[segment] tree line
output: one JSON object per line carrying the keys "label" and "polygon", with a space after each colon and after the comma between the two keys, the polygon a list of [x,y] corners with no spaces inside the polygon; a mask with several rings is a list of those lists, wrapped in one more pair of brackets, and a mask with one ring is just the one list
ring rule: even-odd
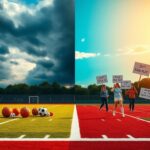
{"label": "tree line", "polygon": [[[100,93],[101,85],[92,84],[86,87],[82,87],[81,85],[77,85],[71,86],[69,88],[65,86],[55,82],[50,84],[51,83],[45,82],[42,83],[38,85],[28,85],[24,83],[12,85],[9,85],[5,88],[0,88],[0,94],[19,94],[38,95],[54,95],[56,94],[61,95],[65,94],[72,95],[72,94],[77,95],[97,95]],[[139,83],[139,88],[138,86],[138,82],[134,82],[134,84],[137,90],[139,91],[141,87],[148,88],[150,89],[150,78],[143,78]],[[108,87],[107,88],[110,94],[111,94],[111,87],[106,86]]]}

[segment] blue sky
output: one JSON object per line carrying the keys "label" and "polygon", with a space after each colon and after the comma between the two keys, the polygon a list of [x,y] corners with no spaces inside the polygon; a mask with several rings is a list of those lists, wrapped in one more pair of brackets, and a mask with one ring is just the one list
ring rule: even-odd
{"label": "blue sky", "polygon": [[132,73],[134,62],[136,61],[148,64],[150,64],[150,41],[149,43],[150,35],[150,27],[149,29],[150,21],[149,17],[150,13],[150,2],[143,0],[144,1],[136,0],[131,1],[129,0],[124,1],[118,0],[93,0],[95,1],[87,0],[76,0],[76,49],[76,84],[86,85],[96,83],[96,76],[99,75],[107,74],[109,79],[109,85],[112,85],[112,75],[116,75],[123,74],[125,80],[130,80],[134,81],[138,80],[138,76]]}
{"label": "blue sky", "polygon": [[34,4],[39,3],[37,2],[41,0],[23,0],[21,1],[27,4]]}

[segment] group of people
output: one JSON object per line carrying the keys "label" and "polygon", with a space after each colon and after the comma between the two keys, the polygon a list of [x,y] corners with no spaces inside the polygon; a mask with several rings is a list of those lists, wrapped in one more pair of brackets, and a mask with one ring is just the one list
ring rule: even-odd
{"label": "group of people", "polygon": [[[111,93],[112,91],[114,94],[114,103],[113,116],[117,115],[116,114],[117,105],[120,104],[121,114],[122,112],[122,117],[125,117],[123,103],[123,97],[122,90],[119,84],[120,83],[117,83],[113,85],[115,86],[111,89]],[[129,107],[130,111],[134,111],[134,108],[136,96],[138,93],[134,85],[135,84],[132,84],[130,89],[128,89],[125,93],[125,95],[127,95],[129,99]],[[107,91],[106,85],[102,85],[101,87],[100,96],[102,102],[100,106],[100,111],[105,104],[106,106],[106,111],[108,111],[108,99],[109,95],[108,90]]]}

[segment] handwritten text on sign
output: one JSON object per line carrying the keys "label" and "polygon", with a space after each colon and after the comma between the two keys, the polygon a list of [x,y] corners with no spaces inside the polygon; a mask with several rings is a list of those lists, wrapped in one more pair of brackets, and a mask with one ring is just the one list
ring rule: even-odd
{"label": "handwritten text on sign", "polygon": [[121,84],[121,88],[124,89],[130,89],[131,87],[131,81],[129,80],[124,80],[126,81],[122,81]]}
{"label": "handwritten text on sign", "polygon": [[121,83],[123,79],[123,75],[113,75],[113,83]]}
{"label": "handwritten text on sign", "polygon": [[101,75],[103,76],[98,76],[96,77],[97,83],[98,84],[102,84],[108,82],[107,77],[107,75]]}
{"label": "handwritten text on sign", "polygon": [[148,99],[150,100],[150,89],[142,88],[141,88],[139,97],[143,98]]}
{"label": "handwritten text on sign", "polygon": [[150,65],[137,62],[135,62],[134,69],[133,68],[133,73],[140,74],[140,75],[149,76],[150,72]]}

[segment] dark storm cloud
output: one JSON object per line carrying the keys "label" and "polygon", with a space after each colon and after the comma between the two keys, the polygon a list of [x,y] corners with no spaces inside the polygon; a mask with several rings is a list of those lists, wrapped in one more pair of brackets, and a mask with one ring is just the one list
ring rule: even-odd
{"label": "dark storm cloud", "polygon": [[11,79],[10,71],[7,66],[3,65],[0,63],[0,81],[9,79],[10,77]]}
{"label": "dark storm cloud", "polygon": [[1,62],[5,62],[7,59],[3,56],[0,55],[0,60]]}
{"label": "dark storm cloud", "polygon": [[10,61],[10,63],[14,65],[18,65],[18,62],[14,61]]}
{"label": "dark storm cloud", "polygon": [[[10,47],[16,47],[22,51],[25,52],[39,60],[29,60],[32,62],[36,63],[36,67],[27,74],[26,81],[27,83],[32,84],[39,83],[43,81],[47,81],[52,82],[56,81],[65,84],[74,84],[74,65],[75,61],[74,56],[74,33],[75,35],[74,26],[74,0],[54,0],[53,6],[44,7],[37,11],[35,15],[31,15],[27,13],[22,13],[18,15],[18,18],[21,23],[17,28],[13,20],[7,16],[0,14],[0,37],[4,37],[0,39],[0,43],[7,45]],[[45,57],[49,58],[48,61]]]}
{"label": "dark storm cloud", "polygon": [[5,54],[9,53],[9,51],[7,47],[2,45],[0,47],[0,56],[1,54]]}
{"label": "dark storm cloud", "polygon": [[25,50],[28,54],[37,56],[42,57],[47,55],[47,51],[46,50],[42,50],[36,49],[30,46],[31,47],[26,47]]}
{"label": "dark storm cloud", "polygon": [[54,63],[52,61],[48,60],[49,61],[45,60],[41,60],[36,63],[43,67],[47,69],[51,69],[54,65]]}

